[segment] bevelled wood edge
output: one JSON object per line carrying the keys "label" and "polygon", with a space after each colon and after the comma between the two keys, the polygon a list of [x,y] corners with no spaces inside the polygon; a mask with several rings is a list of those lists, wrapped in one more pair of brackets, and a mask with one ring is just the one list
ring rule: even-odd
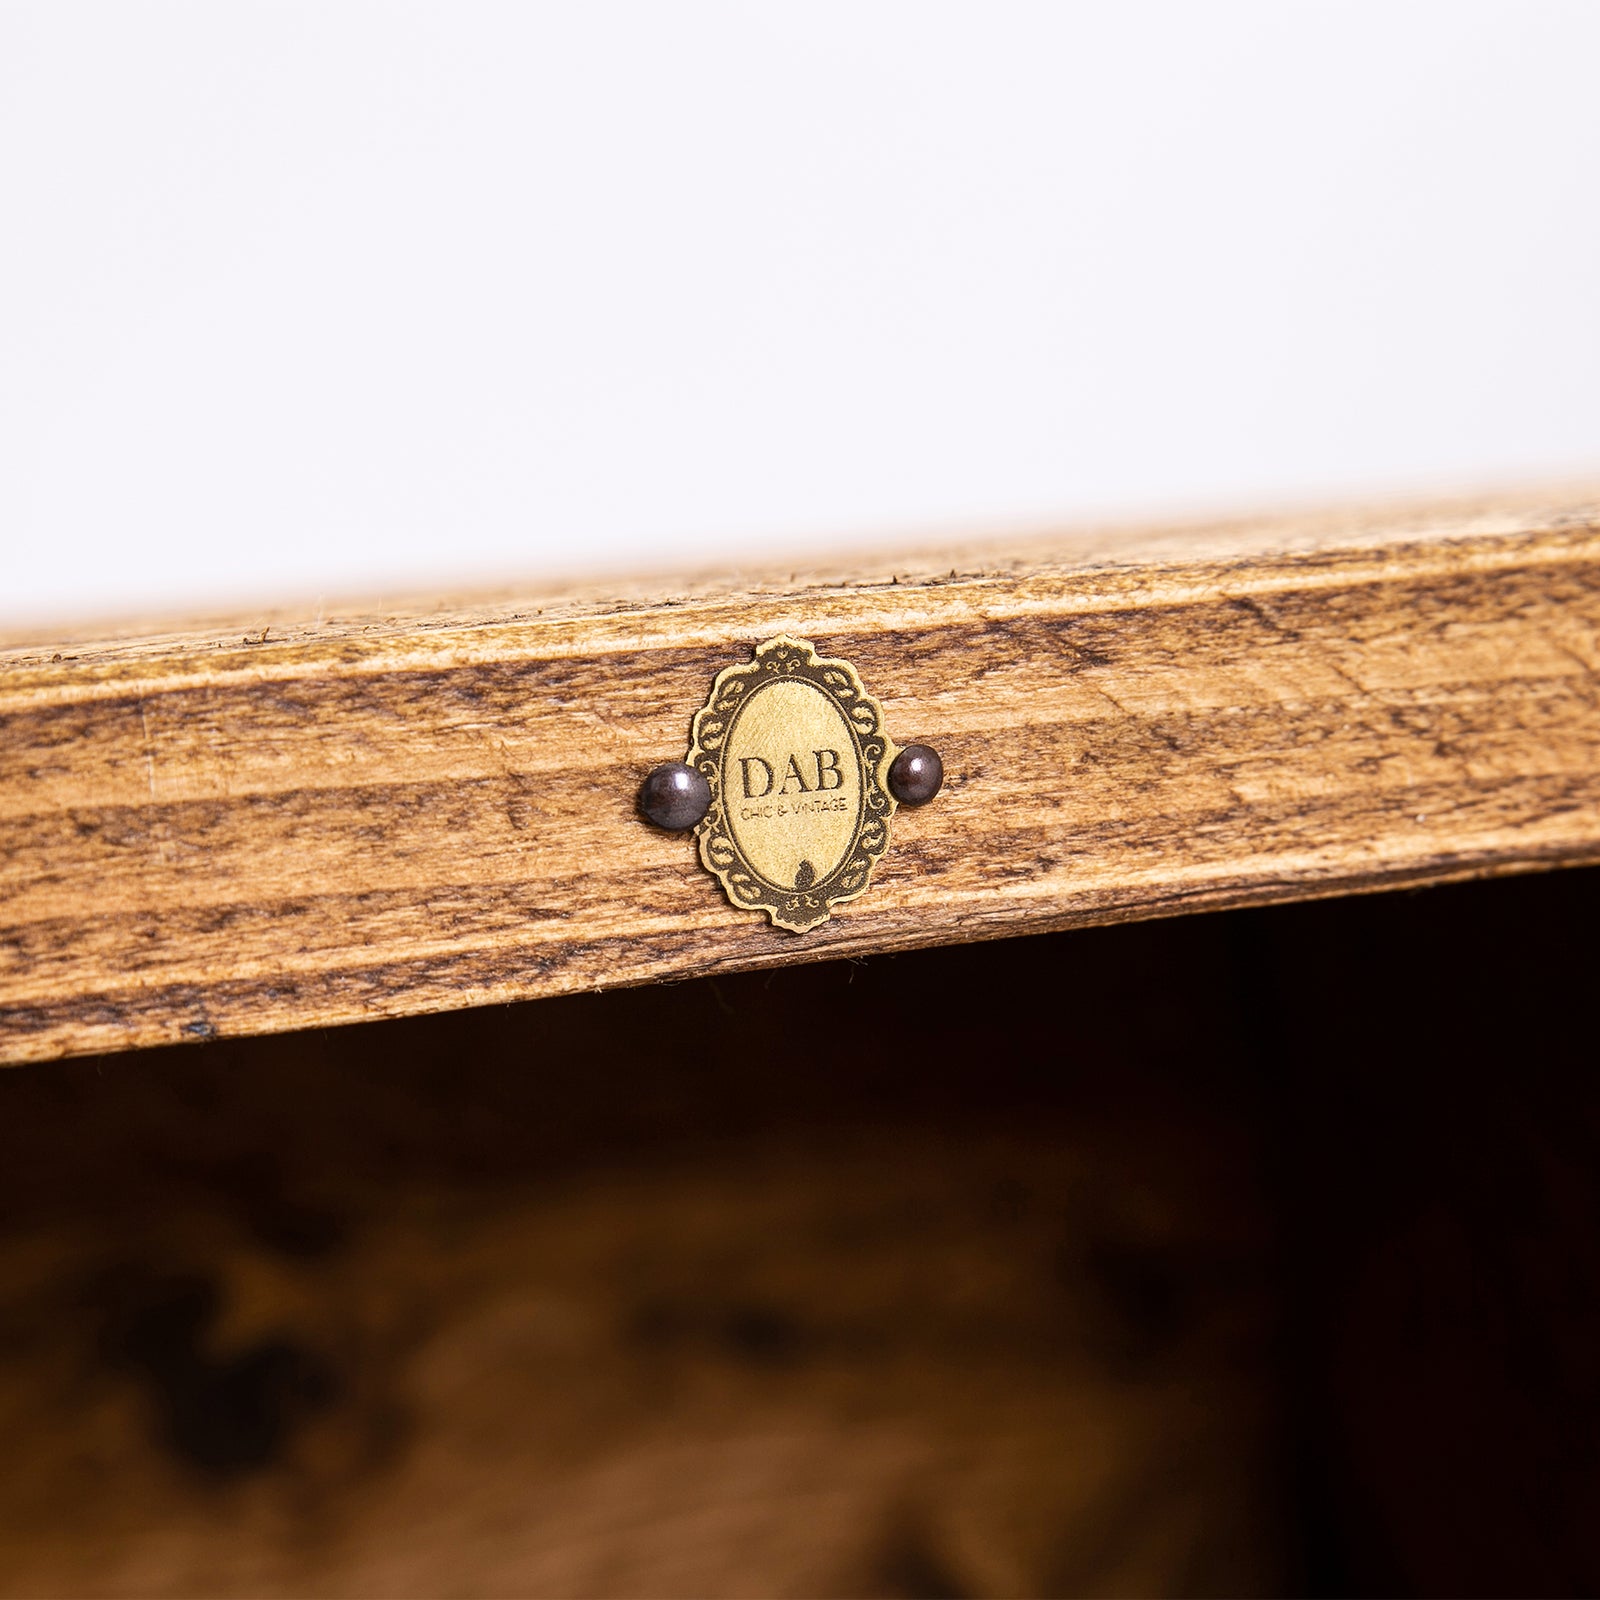
{"label": "bevelled wood edge", "polygon": [[[1600,859],[1600,495],[1547,495],[933,552],[834,570],[597,587],[470,602],[15,641],[0,656],[0,1059],[17,1060],[355,1020],[742,968]],[[801,937],[731,907],[696,861],[694,839],[649,829],[633,809],[640,779],[657,762],[678,758],[715,675],[782,632],[853,662],[896,743],[931,742],[944,756],[946,787],[931,806],[901,813],[870,892]]]}

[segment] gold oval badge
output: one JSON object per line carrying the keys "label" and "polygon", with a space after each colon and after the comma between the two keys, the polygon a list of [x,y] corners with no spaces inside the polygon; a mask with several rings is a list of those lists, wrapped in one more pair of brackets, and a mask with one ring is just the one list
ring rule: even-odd
{"label": "gold oval badge", "polygon": [[687,762],[706,778],[713,798],[699,833],[701,860],[718,878],[733,905],[765,911],[773,924],[800,933],[828,919],[834,906],[863,894],[888,843],[888,823],[896,808],[885,778],[896,751],[883,729],[882,711],[847,660],[819,658],[811,643],[780,636],[757,647],[752,661],[719,673],[706,704],[695,716]]}

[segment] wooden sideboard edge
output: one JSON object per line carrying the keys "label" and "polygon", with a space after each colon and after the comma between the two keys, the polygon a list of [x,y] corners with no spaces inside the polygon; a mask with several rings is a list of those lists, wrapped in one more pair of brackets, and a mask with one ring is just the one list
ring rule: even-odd
{"label": "wooden sideboard edge", "polygon": [[[209,628],[0,655],[0,1028],[0,1059],[17,1062],[233,1034],[277,1032],[546,995],[1238,906],[1362,893],[1600,861],[1600,501],[1549,495],[1251,524],[1249,536],[1175,537],[1181,557],[1084,559],[1063,547],[903,582],[840,578],[815,588],[723,587],[609,608],[586,601],[533,618],[511,607],[389,614],[380,622],[229,642]],[[655,837],[563,751],[559,715],[528,726],[499,686],[508,671],[535,696],[548,670],[589,691],[629,762],[676,755],[698,692],[750,637],[814,630],[857,656],[906,737],[931,732],[983,760],[896,838],[875,889],[812,936],[782,935],[727,905],[681,839]],[[581,919],[523,928],[516,907],[554,883],[534,772],[569,804],[592,804]],[[985,849],[1007,849],[1000,816],[1037,846],[1038,868],[985,875]],[[448,819],[418,809],[425,779],[479,795]],[[322,853],[315,887],[290,893],[280,882],[298,852]],[[201,937],[169,909],[191,898],[223,931]],[[639,658],[670,687],[629,684],[610,663]],[[346,948],[328,947],[324,904],[352,917]],[[282,722],[283,695],[315,709],[301,732]],[[215,722],[200,740],[187,727],[198,694]],[[989,745],[1016,749],[1022,770],[988,766]],[[463,732],[452,703],[467,695],[478,720]],[[966,678],[999,684],[985,701]],[[416,863],[393,883],[390,858]],[[1414,803],[1435,820],[1413,830]]]}
{"label": "wooden sideboard edge", "polygon": [[771,950],[743,958],[718,960],[696,968],[595,983],[557,983],[529,992],[476,991],[444,1004],[371,1006],[355,1011],[263,1013],[249,1030],[224,1030],[200,1017],[184,1020],[179,1034],[165,1024],[127,1030],[111,1024],[84,1023],[64,1049],[58,1037],[40,1034],[36,1043],[0,1033],[0,1070],[92,1055],[122,1055],[150,1048],[203,1046],[227,1038],[260,1038],[346,1027],[583,994],[597,994],[814,962],[886,959],[927,950],[1248,909],[1262,909],[1388,894],[1417,893],[1448,886],[1600,865],[1599,842],[1593,848],[1576,852],[1326,880],[1288,880],[1257,886],[1191,890],[1162,900],[963,924],[958,938],[944,931],[906,937],[892,945],[863,947],[852,940],[795,951]]}
{"label": "wooden sideboard edge", "polygon": [[554,626],[606,616],[638,619],[742,604],[845,596],[855,592],[1004,583],[1042,574],[1067,579],[1099,572],[1204,570],[1279,557],[1385,551],[1399,544],[1426,546],[1600,530],[1600,481],[1581,481],[1552,488],[1512,490],[1436,499],[1394,498],[1273,514],[1165,522],[1091,523],[1063,528],[835,550],[815,565],[784,562],[566,579],[513,587],[487,586],[456,594],[404,592],[389,599],[335,598],[309,603],[278,600],[255,609],[0,627],[0,672],[10,676],[64,665],[80,671],[226,652],[260,653],[330,639],[382,647],[397,636]]}

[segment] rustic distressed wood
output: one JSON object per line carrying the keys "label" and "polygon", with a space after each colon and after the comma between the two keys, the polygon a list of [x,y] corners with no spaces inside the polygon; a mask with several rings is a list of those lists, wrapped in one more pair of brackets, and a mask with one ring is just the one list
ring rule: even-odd
{"label": "rustic distressed wood", "polygon": [[[0,654],[0,1047],[11,1060],[323,1024],[755,966],[1600,859],[1600,495],[1571,495],[941,552],[844,574],[821,572],[596,588],[478,603],[20,641]],[[717,671],[783,631],[850,658],[884,707],[892,738],[938,745],[949,777],[936,804],[901,816],[871,892],[813,933],[797,937],[731,908],[696,861],[692,839],[655,834],[632,811],[642,772],[684,751],[689,720]]]}

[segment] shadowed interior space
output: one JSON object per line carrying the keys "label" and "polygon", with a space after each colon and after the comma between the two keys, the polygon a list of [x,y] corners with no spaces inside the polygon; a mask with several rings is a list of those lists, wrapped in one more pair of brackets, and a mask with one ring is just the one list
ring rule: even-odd
{"label": "shadowed interior space", "polygon": [[1600,868],[1045,936],[252,1040],[226,1040],[17,1069],[0,1076],[0,1587],[5,1595],[917,1596],[1591,1592],[1600,1587],[1600,1102],[1592,1005]]}

